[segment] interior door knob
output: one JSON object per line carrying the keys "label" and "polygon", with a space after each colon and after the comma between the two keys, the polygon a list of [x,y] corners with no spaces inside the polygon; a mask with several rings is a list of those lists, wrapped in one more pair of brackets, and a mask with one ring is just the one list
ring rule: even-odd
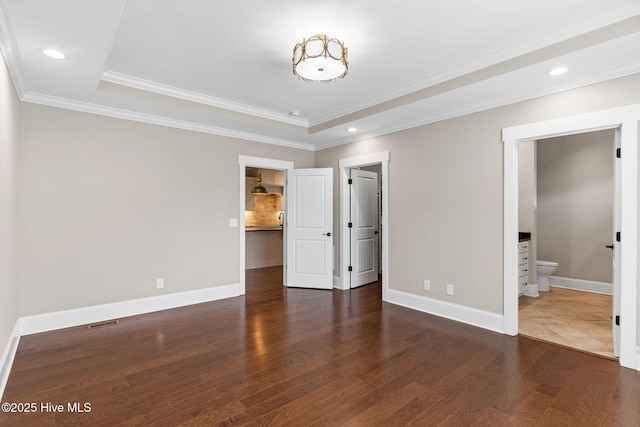
{"label": "interior door knob", "polygon": [[606,245],[606,247],[613,250],[614,249],[614,245],[613,244],[611,245]]}
{"label": "interior door knob", "polygon": [[329,233],[323,233],[323,235],[325,235],[329,237],[331,236],[331,232],[327,232]]}

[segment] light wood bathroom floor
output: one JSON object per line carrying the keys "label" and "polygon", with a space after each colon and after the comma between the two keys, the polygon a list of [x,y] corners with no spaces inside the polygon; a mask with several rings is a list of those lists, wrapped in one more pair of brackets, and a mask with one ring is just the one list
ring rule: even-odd
{"label": "light wood bathroom floor", "polygon": [[614,358],[613,347],[611,318],[612,312],[612,296],[552,287],[550,292],[540,292],[538,299],[524,296],[519,298],[519,334],[610,358]]}

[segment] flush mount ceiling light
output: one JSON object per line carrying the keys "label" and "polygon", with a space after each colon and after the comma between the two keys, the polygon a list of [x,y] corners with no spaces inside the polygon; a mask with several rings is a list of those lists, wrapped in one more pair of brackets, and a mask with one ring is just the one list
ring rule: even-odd
{"label": "flush mount ceiling light", "polygon": [[54,49],[46,48],[48,49],[43,49],[42,52],[43,54],[50,58],[55,59],[61,60],[66,59],[66,55],[58,50]]}
{"label": "flush mount ceiling light", "polygon": [[548,75],[553,77],[562,75],[568,72],[568,68],[563,66],[559,66],[561,67],[557,67],[551,70],[547,73]]}
{"label": "flush mount ceiling light", "polygon": [[293,51],[293,73],[303,80],[310,82],[331,82],[346,76],[348,72],[348,56],[347,49],[342,42],[335,38],[329,38],[323,34],[318,34],[305,40],[301,43],[296,44]]}
{"label": "flush mount ceiling light", "polygon": [[354,127],[351,127],[346,130],[349,132],[357,132],[358,129]]}

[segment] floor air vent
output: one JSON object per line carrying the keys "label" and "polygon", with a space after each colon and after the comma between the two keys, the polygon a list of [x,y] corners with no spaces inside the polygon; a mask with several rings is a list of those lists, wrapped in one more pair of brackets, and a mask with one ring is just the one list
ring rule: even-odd
{"label": "floor air vent", "polygon": [[88,324],[88,329],[95,329],[110,326],[116,325],[120,322],[117,320],[110,320],[102,322],[101,322],[89,325]]}

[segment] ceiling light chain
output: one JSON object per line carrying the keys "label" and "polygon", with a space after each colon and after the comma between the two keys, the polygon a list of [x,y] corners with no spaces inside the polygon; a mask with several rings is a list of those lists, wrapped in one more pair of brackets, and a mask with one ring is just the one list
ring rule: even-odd
{"label": "ceiling light chain", "polygon": [[331,82],[346,76],[348,72],[348,53],[347,49],[342,42],[335,38],[329,38],[323,34],[318,34],[298,44],[293,48],[293,73],[303,80],[309,82]]}

